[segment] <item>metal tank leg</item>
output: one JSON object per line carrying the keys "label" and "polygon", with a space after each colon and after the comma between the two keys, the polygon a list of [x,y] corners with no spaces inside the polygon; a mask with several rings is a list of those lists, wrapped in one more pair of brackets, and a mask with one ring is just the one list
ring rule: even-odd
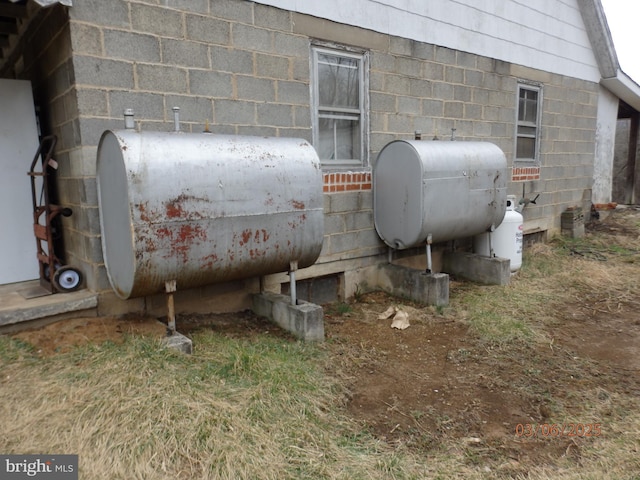
{"label": "metal tank leg", "polygon": [[427,238],[426,252],[427,262],[427,266],[426,273],[431,274],[432,272],[432,259],[431,250],[432,238],[432,234],[429,234]]}
{"label": "metal tank leg", "polygon": [[175,314],[174,297],[173,295],[177,288],[177,284],[176,280],[173,280],[165,282],[165,290],[167,294],[167,311],[168,323],[167,334],[171,335],[175,334],[176,330],[176,321]]}
{"label": "metal tank leg", "polygon": [[297,261],[291,261],[290,264],[290,269],[289,273],[290,281],[290,285],[291,305],[297,305],[297,296],[296,285],[295,272],[298,267]]}

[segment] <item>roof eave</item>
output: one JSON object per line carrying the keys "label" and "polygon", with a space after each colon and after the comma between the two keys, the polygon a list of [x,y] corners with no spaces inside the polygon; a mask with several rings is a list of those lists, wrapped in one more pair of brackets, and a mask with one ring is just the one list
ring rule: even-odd
{"label": "roof eave", "polygon": [[600,0],[579,0],[580,9],[586,29],[587,34],[591,43],[602,78],[609,78],[616,77],[620,69],[620,67],[613,41],[607,22],[605,13]]}
{"label": "roof eave", "polygon": [[602,78],[600,84],[619,98],[638,111],[640,111],[640,85],[637,83],[621,70],[618,69],[617,74],[608,78]]}

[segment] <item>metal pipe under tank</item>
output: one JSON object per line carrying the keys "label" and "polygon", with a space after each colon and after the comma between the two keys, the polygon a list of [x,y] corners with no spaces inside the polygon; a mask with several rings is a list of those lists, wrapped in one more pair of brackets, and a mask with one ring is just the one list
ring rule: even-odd
{"label": "metal pipe under tank", "polygon": [[432,236],[430,233],[427,237],[426,250],[426,254],[427,264],[426,273],[430,274],[431,272],[432,274],[432,252],[431,248],[432,242]]}
{"label": "metal pipe under tank", "polygon": [[297,261],[292,261],[290,264],[289,276],[290,278],[290,289],[291,305],[297,305],[297,299],[296,280],[295,273],[298,267]]}

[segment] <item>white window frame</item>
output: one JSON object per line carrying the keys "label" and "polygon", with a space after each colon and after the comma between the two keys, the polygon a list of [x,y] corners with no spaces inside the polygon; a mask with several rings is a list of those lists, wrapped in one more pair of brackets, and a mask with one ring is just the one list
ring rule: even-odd
{"label": "white window frame", "polygon": [[[311,69],[312,129],[313,143],[318,151],[320,139],[320,118],[326,118],[351,120],[357,117],[359,122],[360,134],[360,143],[355,147],[359,149],[359,158],[344,159],[336,158],[320,158],[322,166],[337,169],[341,167],[349,168],[367,166],[369,157],[368,148],[368,56],[367,52],[352,50],[345,47],[332,46],[313,44],[311,48]],[[322,107],[319,102],[318,69],[318,54],[324,54],[353,59],[358,62],[359,96],[357,108]]]}
{"label": "white window frame", "polygon": [[[541,130],[542,96],[542,85],[521,81],[518,85],[516,99],[516,120],[514,154],[514,161],[523,164],[536,165],[540,164],[539,156],[541,137]],[[536,113],[536,117],[535,122],[520,121],[520,97],[522,89],[537,92]],[[518,158],[518,142],[519,138],[533,138],[535,141],[534,154],[534,158]],[[536,129],[533,135],[519,132],[520,127],[527,127]]]}

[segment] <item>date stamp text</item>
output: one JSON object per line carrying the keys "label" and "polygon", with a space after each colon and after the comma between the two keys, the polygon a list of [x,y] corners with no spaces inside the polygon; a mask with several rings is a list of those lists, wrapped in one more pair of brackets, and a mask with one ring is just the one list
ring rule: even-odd
{"label": "date stamp text", "polygon": [[599,437],[602,433],[601,423],[584,423],[548,424],[526,423],[524,424],[517,424],[515,428],[515,435],[518,437],[532,438],[553,437]]}

